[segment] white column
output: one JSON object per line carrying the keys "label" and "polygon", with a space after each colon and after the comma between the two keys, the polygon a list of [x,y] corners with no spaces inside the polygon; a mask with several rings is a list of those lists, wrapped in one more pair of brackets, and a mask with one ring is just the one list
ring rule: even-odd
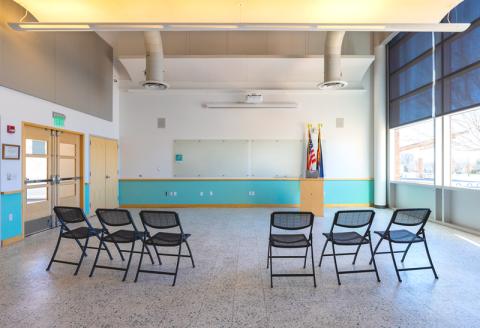
{"label": "white column", "polygon": [[387,205],[387,145],[386,102],[386,47],[383,45],[379,45],[374,48],[375,61],[374,61],[373,96],[374,146],[374,206],[383,207]]}

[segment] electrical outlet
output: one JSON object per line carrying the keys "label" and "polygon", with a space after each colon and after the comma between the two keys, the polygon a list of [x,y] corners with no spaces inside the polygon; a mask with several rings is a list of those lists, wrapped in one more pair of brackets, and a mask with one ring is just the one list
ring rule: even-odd
{"label": "electrical outlet", "polygon": [[177,192],[175,190],[173,193],[174,198],[175,197],[177,196]]}
{"label": "electrical outlet", "polygon": [[211,191],[209,192],[210,196],[213,196],[214,192],[213,194],[213,191]]}
{"label": "electrical outlet", "polygon": [[8,218],[9,221],[13,221],[13,214],[11,213],[9,213]]}
{"label": "electrical outlet", "polygon": [[204,192],[202,192],[204,191],[200,192],[200,196],[203,197],[204,196]]}

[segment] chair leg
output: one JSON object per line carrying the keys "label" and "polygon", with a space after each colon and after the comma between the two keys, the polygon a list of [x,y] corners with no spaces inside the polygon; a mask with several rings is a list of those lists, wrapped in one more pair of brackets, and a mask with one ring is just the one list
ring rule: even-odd
{"label": "chair leg", "polygon": [[152,265],[154,265],[154,261],[151,253],[149,248],[147,246],[146,248],[147,252],[150,258]]}
{"label": "chair leg", "polygon": [[138,278],[142,263],[143,260],[144,250],[146,246],[145,244],[145,240],[142,240],[142,249],[139,262],[137,269],[137,271],[134,282],[136,283],[138,279]]}
{"label": "chair leg", "polygon": [[127,265],[122,281],[125,281],[128,273],[131,262],[136,241],[134,241],[133,243],[132,241],[132,246],[130,252],[129,258],[127,264]]}
{"label": "chair leg", "polygon": [[182,244],[180,244],[179,247],[178,255],[177,260],[175,272],[174,279],[172,286],[175,286],[178,270],[179,264],[181,258],[180,254],[181,255]]}
{"label": "chair leg", "polygon": [[381,238],[377,244],[375,248],[372,256],[370,260],[369,265],[371,265],[373,260],[373,257],[376,253],[380,245],[383,240],[383,238]]}
{"label": "chair leg", "polygon": [[119,246],[118,243],[114,242],[114,244],[118,251],[120,255],[122,261],[125,261],[125,259]]}
{"label": "chair leg", "polygon": [[195,268],[195,266],[193,256],[189,245],[187,241],[185,241],[185,243],[189,252],[192,264],[192,267]]}
{"label": "chair leg", "polygon": [[401,262],[403,263],[408,251],[409,251],[410,248],[413,243],[409,243],[407,247],[404,252],[403,257],[402,255]]}
{"label": "chair leg", "polygon": [[79,240],[75,239],[74,238],[75,241],[82,251],[83,251],[83,246],[80,242]]}
{"label": "chair leg", "polygon": [[328,244],[328,239],[327,239],[324,245],[321,256],[319,263],[319,267],[321,267],[322,262],[325,251]]}
{"label": "chair leg", "polygon": [[269,268],[270,256],[271,256],[270,251],[270,244],[268,247],[267,263],[267,269]]}
{"label": "chair leg", "polygon": [[332,242],[332,247],[334,263],[336,272],[338,285],[342,285],[341,284],[339,276],[337,263],[336,258],[336,256],[334,242]]}
{"label": "chair leg", "polygon": [[76,269],[74,273],[75,277],[77,275],[83,260],[86,255],[87,249],[89,238],[90,237],[87,237],[85,243],[85,245],[83,247],[82,253]]}
{"label": "chair leg", "polygon": [[46,269],[46,271],[49,271],[53,262],[55,257],[58,250],[61,239],[61,235],[62,231],[61,231],[58,238],[54,251],[52,255],[52,257]]}
{"label": "chair leg", "polygon": [[303,268],[305,269],[306,268],[306,264],[308,252],[309,247],[307,245],[305,254],[304,259],[304,264]]}
{"label": "chair leg", "polygon": [[438,276],[434,267],[430,254],[425,237],[424,238],[424,243],[428,259],[430,263],[431,268],[435,277],[435,279],[438,279]]}
{"label": "chair leg", "polygon": [[273,278],[272,273],[273,275],[272,262],[272,258],[273,254],[272,253],[272,248],[270,243],[269,245],[269,254],[270,254],[269,258],[270,272],[271,288],[273,288]]}
{"label": "chair leg", "polygon": [[311,253],[312,269],[314,284],[315,289],[317,286],[316,282],[315,269],[314,259],[313,246],[313,241],[312,244],[310,248],[311,249]]}
{"label": "chair leg", "polygon": [[352,265],[355,265],[356,260],[360,249],[362,245],[363,244],[359,244],[355,253],[354,260],[353,258]]}
{"label": "chair leg", "polygon": [[98,261],[99,256],[101,249],[101,245],[103,241],[103,232],[100,241],[101,239],[101,241],[98,246],[97,253],[91,271],[89,275],[89,277],[92,277]]}
{"label": "chair leg", "polygon": [[376,272],[377,281],[380,282],[380,280],[376,264],[374,256],[373,248],[371,240],[371,237],[369,241],[369,246],[372,258],[372,261],[374,266],[375,274]]}
{"label": "chair leg", "polygon": [[158,261],[159,261],[159,265],[162,265],[161,257],[160,257],[158,249],[156,245],[154,245],[154,249],[156,253]]}
{"label": "chair leg", "polygon": [[108,256],[109,256],[110,260],[113,260],[113,258],[110,251],[107,246],[105,242],[101,241],[100,240],[100,244],[104,247],[107,252]]}
{"label": "chair leg", "polygon": [[394,265],[394,266],[398,280],[400,281],[398,282],[402,282],[402,280],[399,273],[395,258],[395,253],[394,255],[392,244],[390,240],[389,241],[389,245],[390,251]]}

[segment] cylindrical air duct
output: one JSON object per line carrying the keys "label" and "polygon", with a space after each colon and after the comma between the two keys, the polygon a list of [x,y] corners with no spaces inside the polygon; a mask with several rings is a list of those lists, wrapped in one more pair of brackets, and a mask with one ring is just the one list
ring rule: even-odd
{"label": "cylindrical air duct", "polygon": [[164,83],[164,60],[162,40],[161,35],[159,31],[145,31],[144,33],[146,53],[146,68],[145,72],[146,80],[142,84],[143,87],[149,89],[158,89],[163,90],[168,88],[168,84]]}
{"label": "cylindrical air duct", "polygon": [[326,37],[324,52],[324,82],[319,84],[318,87],[322,89],[336,89],[345,87],[348,83],[342,79],[341,64],[341,52],[343,40],[345,35],[345,31],[328,31]]}

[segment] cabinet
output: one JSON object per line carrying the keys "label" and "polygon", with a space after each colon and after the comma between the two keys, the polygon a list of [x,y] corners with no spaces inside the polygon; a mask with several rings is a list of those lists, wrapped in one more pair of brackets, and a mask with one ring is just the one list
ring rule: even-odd
{"label": "cabinet", "polygon": [[317,216],[324,216],[324,179],[300,179],[300,210],[314,213]]}

